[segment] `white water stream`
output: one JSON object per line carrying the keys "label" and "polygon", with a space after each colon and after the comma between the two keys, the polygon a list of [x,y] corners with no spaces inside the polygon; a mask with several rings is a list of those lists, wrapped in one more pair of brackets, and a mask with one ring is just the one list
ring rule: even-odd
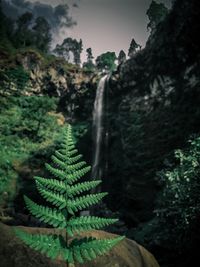
{"label": "white water stream", "polygon": [[103,130],[103,124],[102,124],[104,105],[104,93],[106,85],[106,82],[109,76],[110,75],[104,75],[100,80],[97,88],[95,102],[94,101],[93,120],[93,128],[94,148],[94,153],[92,169],[92,179],[101,179],[101,174],[100,157],[102,140]]}

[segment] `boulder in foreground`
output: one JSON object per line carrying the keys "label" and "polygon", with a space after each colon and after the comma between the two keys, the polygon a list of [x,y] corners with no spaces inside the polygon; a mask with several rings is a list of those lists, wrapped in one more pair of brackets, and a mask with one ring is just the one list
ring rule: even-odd
{"label": "boulder in foreground", "polygon": [[[0,223],[0,259],[1,267],[48,267],[64,267],[67,265],[61,261],[52,261],[43,255],[33,250],[28,247],[17,238],[14,232],[12,227]],[[124,239],[107,254],[103,256],[97,258],[96,260],[88,262],[82,265],[76,263],[76,267],[159,267],[159,266],[153,255],[144,248],[133,241],[129,239]],[[35,233],[53,233],[58,230],[43,228],[38,228],[20,227],[24,230],[34,234]],[[92,232],[87,232],[87,236],[92,236],[98,238],[113,238],[115,235],[102,231],[90,231]]]}

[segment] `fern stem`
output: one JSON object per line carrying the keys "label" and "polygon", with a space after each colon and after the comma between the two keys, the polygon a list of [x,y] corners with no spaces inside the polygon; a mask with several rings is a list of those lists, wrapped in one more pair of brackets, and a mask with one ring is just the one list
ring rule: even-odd
{"label": "fern stem", "polygon": [[[66,238],[65,236],[66,240],[66,245],[68,248],[68,235],[66,230]],[[67,260],[66,263],[66,267],[69,267],[69,264]]]}

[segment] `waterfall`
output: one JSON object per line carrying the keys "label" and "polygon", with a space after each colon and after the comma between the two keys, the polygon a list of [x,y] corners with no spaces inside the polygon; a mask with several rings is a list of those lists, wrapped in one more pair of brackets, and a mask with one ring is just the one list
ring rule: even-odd
{"label": "waterfall", "polygon": [[106,86],[106,82],[109,76],[110,75],[104,75],[100,80],[97,88],[95,102],[94,101],[93,118],[93,128],[94,148],[94,154],[92,168],[92,179],[101,179],[101,173],[100,158],[103,130],[103,112],[104,106],[103,108],[104,102],[104,91]]}

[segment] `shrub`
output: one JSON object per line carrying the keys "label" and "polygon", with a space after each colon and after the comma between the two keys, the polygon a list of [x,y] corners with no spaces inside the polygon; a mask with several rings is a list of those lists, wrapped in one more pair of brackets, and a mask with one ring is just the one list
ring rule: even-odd
{"label": "shrub", "polygon": [[173,239],[173,246],[180,251],[185,250],[186,247],[190,246],[191,241],[191,232],[195,230],[194,226],[200,214],[200,137],[198,137],[189,141],[190,145],[188,149],[175,151],[175,158],[177,162],[175,166],[169,170],[160,172],[159,174],[160,178],[165,184],[165,186],[159,201],[157,210],[156,211],[158,219],[158,223],[161,227],[158,236],[161,242],[169,242],[170,244]]}

